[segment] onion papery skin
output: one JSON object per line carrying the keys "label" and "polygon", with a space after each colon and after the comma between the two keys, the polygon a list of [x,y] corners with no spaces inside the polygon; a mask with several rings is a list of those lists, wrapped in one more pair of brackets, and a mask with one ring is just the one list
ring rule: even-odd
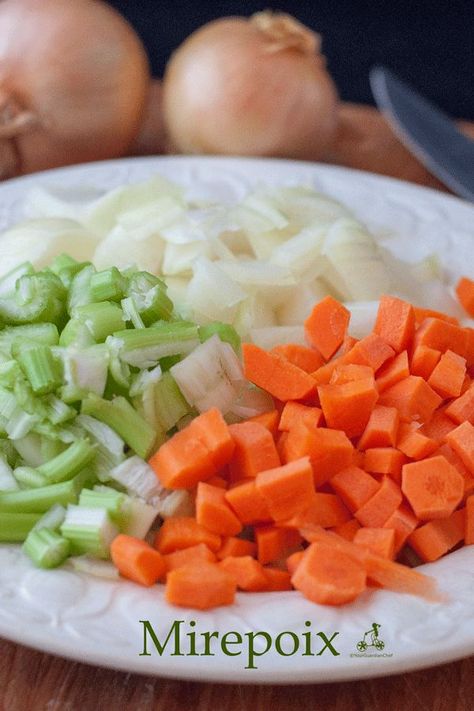
{"label": "onion papery skin", "polygon": [[163,103],[165,125],[171,144],[177,152],[254,155],[317,159],[321,157],[332,140],[336,126],[337,92],[333,82],[326,70],[324,57],[318,51],[318,37],[298,23],[298,27],[315,39],[313,47],[304,41],[301,46],[295,46],[290,36],[288,45],[283,38],[279,43],[273,42],[253,19],[234,17],[213,21],[193,33],[171,57],[164,76]]}
{"label": "onion papery skin", "polygon": [[[11,97],[12,104],[33,116],[32,126],[12,136],[18,158],[15,173],[25,173],[75,163],[110,158],[124,154],[138,130],[144,108],[149,80],[148,61],[143,46],[134,31],[118,13],[100,0],[4,0],[0,4],[0,90]],[[0,124],[5,126],[5,115]]]}

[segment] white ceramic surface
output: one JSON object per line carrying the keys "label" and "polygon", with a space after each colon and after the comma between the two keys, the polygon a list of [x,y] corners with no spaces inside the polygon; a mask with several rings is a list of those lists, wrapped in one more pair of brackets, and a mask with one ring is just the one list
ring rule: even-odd
{"label": "white ceramic surface", "polygon": [[[18,546],[0,545],[0,636],[76,660],[135,672],[188,679],[250,683],[313,683],[353,679],[397,673],[442,663],[474,653],[474,545],[456,552],[421,570],[437,578],[441,589],[450,596],[447,602],[432,604],[411,596],[384,591],[367,592],[356,603],[340,608],[319,607],[303,599],[298,593],[239,594],[235,605],[202,613],[170,607],[164,600],[161,586],[146,590],[125,581],[115,582],[90,577],[65,569],[48,572],[35,569],[22,554]],[[231,200],[256,183],[287,184],[308,183],[348,205],[385,243],[395,245],[398,252],[414,259],[434,250],[440,254],[452,279],[473,265],[474,229],[474,206],[434,191],[366,173],[325,166],[281,161],[216,158],[166,157],[115,161],[63,169],[17,179],[0,185],[0,230],[21,219],[24,194],[34,185],[47,184],[71,187],[87,184],[106,189],[160,173],[190,187],[191,192]],[[274,637],[285,630],[297,634],[301,649],[292,656],[282,656],[273,649],[256,660],[257,669],[247,669],[247,634],[261,630],[269,632]],[[228,657],[216,649],[215,656],[186,656],[190,632],[196,631],[198,653],[203,650],[201,632],[239,632],[244,644],[230,648],[242,654]],[[139,656],[143,649],[143,628],[139,620],[148,620],[162,643],[175,620],[182,620],[182,656],[173,656],[168,645],[160,657],[149,640],[150,656]],[[357,656],[356,644],[375,621],[381,625],[379,635],[386,643],[381,656]],[[320,657],[316,654],[324,645],[316,634],[320,631],[331,637],[339,655],[334,657],[327,649]],[[314,656],[304,656],[303,633],[312,632]],[[282,638],[283,652],[292,651],[288,634]],[[256,651],[263,651],[263,636],[255,642]],[[373,647],[367,652],[379,654]]]}

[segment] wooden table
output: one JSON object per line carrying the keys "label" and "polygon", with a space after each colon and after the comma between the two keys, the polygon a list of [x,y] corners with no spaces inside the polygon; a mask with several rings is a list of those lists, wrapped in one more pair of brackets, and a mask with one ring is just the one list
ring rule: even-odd
{"label": "wooden table", "polygon": [[72,662],[38,652],[4,641],[0,641],[0,711],[153,711],[277,711],[395,711],[469,711],[473,708],[474,694],[474,658],[419,672],[371,680],[333,684],[302,686],[238,686],[175,681],[123,673]]}

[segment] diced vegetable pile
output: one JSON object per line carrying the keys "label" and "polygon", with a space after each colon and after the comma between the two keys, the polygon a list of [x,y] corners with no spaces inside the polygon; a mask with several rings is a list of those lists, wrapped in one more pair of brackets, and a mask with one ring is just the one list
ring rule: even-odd
{"label": "diced vegetable pile", "polygon": [[[27,262],[0,280],[0,514],[0,542],[23,542],[24,551],[38,567],[54,568],[69,560],[76,568],[109,577],[121,575],[143,585],[166,584],[166,599],[173,604],[205,609],[234,602],[236,591],[297,590],[316,603],[338,605],[350,602],[369,587],[383,587],[441,600],[431,579],[403,563],[435,560],[463,543],[474,544],[474,329],[443,313],[413,306],[396,296],[381,296],[372,332],[358,340],[350,335],[350,311],[331,295],[316,303],[304,324],[307,345],[287,343],[267,351],[254,343],[242,343],[233,327],[216,321],[201,326],[178,317],[163,281],[147,272],[111,267],[102,271],[63,255],[39,272]],[[472,315],[474,282],[464,277],[456,290],[465,310]]]}

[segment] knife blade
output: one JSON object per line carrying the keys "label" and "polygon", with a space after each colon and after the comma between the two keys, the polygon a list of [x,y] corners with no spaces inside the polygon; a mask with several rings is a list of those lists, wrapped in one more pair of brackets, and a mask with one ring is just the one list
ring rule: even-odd
{"label": "knife blade", "polygon": [[394,131],[409,150],[419,159],[422,164],[456,194],[470,201],[474,201],[474,141],[463,135],[452,120],[444,112],[385,67],[377,66],[370,71],[370,84],[376,103],[386,116]]}

